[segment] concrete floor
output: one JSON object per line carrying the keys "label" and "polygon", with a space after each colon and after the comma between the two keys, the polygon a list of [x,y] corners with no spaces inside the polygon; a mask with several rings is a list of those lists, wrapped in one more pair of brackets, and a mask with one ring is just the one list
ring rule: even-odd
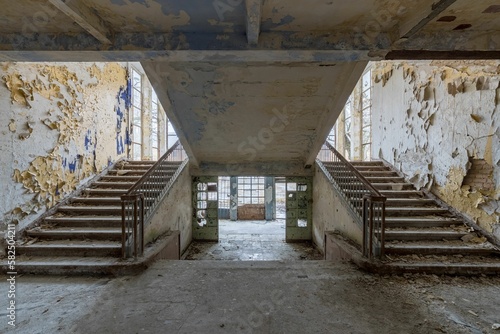
{"label": "concrete floor", "polygon": [[309,242],[303,243],[285,243],[285,219],[279,219],[274,221],[241,221],[219,220],[219,242],[193,242],[184,255],[185,260],[218,260],[241,261],[284,261],[307,260],[319,260],[323,259],[323,255]]}
{"label": "concrete floor", "polygon": [[[359,271],[350,264],[336,264],[324,261],[269,262],[265,261],[159,261],[140,275],[115,278],[46,277],[24,276],[18,277],[16,301],[17,305],[17,326],[14,331],[7,325],[5,305],[0,307],[0,333],[24,333],[29,334],[64,333],[165,333],[187,334],[248,333],[296,334],[313,333],[386,333],[390,334],[467,333],[499,333],[491,327],[500,321],[500,278],[457,278],[429,276],[385,277],[373,276]],[[1,279],[0,290],[4,296],[8,288],[6,280]],[[0,303],[5,303],[6,299],[2,297]]]}
{"label": "concrete floor", "polygon": [[[226,222],[221,223],[221,243],[206,243],[207,248],[198,247],[199,253],[192,251],[190,256],[207,261],[159,261],[141,275],[116,278],[98,278],[19,276],[16,284],[17,325],[14,330],[7,323],[6,298],[0,298],[5,305],[0,305],[0,333],[44,334],[49,333],[120,333],[217,334],[254,333],[258,334],[351,333],[417,334],[440,333],[461,334],[500,333],[492,328],[500,322],[500,277],[461,278],[414,275],[395,277],[374,276],[360,271],[351,264],[322,261],[298,261],[298,259],[311,259],[319,254],[313,247],[284,243],[284,223],[277,221],[272,223],[247,222],[244,226]],[[1,279],[0,290],[6,295],[9,287],[5,279]],[[253,260],[266,260],[266,254],[282,259],[278,261],[248,261]]]}

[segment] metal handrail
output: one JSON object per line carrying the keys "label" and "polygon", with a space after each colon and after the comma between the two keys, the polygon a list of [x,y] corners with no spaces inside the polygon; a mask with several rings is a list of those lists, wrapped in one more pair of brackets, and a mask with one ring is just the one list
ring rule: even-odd
{"label": "metal handrail", "polygon": [[328,142],[324,143],[340,161],[344,163],[353,174],[357,176],[357,177],[372,193],[372,195],[380,197],[384,197],[377,189],[373,187],[373,186],[355,167],[346,159]]}
{"label": "metal handrail", "polygon": [[182,148],[178,140],[155,164],[151,166],[145,174],[141,177],[137,183],[121,196],[122,208],[122,257],[126,258],[133,256],[136,258],[143,254],[144,246],[144,227],[151,219],[158,206],[166,195],[174,182],[187,164],[187,158],[176,170],[172,175],[166,168],[169,159],[175,151]]}
{"label": "metal handrail", "polygon": [[170,156],[175,149],[180,145],[180,141],[177,141],[156,163],[138,180],[134,186],[129,189],[125,195],[130,195],[133,193],[144,184],[147,178],[160,166],[162,162],[167,160],[168,156]]}
{"label": "metal handrail", "polygon": [[320,160],[318,164],[330,181],[342,196],[340,196],[346,204],[354,218],[362,226],[363,234],[363,255],[370,258],[374,256],[383,257],[385,245],[385,207],[386,197],[381,194],[353,165],[338,152],[330,143],[326,142],[325,145],[333,155],[333,162],[337,163],[332,166],[331,173]]}

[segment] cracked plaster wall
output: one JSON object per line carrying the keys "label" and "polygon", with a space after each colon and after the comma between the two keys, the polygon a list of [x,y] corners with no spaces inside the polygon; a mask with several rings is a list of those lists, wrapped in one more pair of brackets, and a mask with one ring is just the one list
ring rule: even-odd
{"label": "cracked plaster wall", "polygon": [[0,179],[3,189],[0,193],[0,205],[3,224],[14,222],[24,227],[83,183],[126,154],[126,148],[128,141],[126,111],[130,104],[129,86],[127,79],[127,66],[117,63],[0,63],[0,172]]}
{"label": "cracked plaster wall", "polygon": [[[372,155],[389,161],[405,174],[407,178],[419,188],[427,188],[451,205],[467,215],[488,231],[500,239],[500,61],[428,61],[415,63],[401,62],[378,62],[373,68],[373,114],[372,118],[373,132]],[[463,182],[471,167],[472,159],[484,160],[489,167],[487,187],[472,187]]]}

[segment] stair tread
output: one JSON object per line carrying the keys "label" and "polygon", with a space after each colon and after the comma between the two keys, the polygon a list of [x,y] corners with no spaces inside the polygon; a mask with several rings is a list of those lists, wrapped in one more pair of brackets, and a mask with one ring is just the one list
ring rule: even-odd
{"label": "stair tread", "polygon": [[397,206],[393,207],[389,206],[386,206],[386,211],[401,211],[405,210],[420,211],[424,211],[422,212],[429,211],[439,211],[448,212],[448,210],[444,208],[436,206],[430,207],[416,207],[410,206],[412,207],[404,206]]}
{"label": "stair tread", "polygon": [[59,207],[60,210],[110,210],[121,209],[121,205],[93,205],[67,205]]}
{"label": "stair tread", "polygon": [[87,216],[82,215],[80,216],[51,216],[44,219],[46,221],[54,221],[75,220],[79,220],[77,221],[84,220],[94,220],[111,221],[120,220],[121,222],[121,216],[106,216],[86,215]]}
{"label": "stair tread", "polygon": [[405,221],[409,222],[420,221],[447,221],[461,223],[463,222],[459,219],[454,217],[444,217],[440,216],[430,217],[421,217],[417,216],[419,217],[386,217],[385,220],[388,221]]}
{"label": "stair tread", "polygon": [[482,249],[494,251],[496,250],[491,244],[487,243],[479,244],[467,243],[460,241],[412,241],[404,241],[406,242],[394,243],[389,242],[385,244],[386,249],[426,249],[430,248],[435,249],[446,249],[463,250],[465,251],[473,249]]}
{"label": "stair tread", "polygon": [[424,234],[422,235],[431,234],[444,234],[442,235],[450,234],[463,235],[468,234],[468,231],[443,230],[421,229],[415,229],[395,230],[391,230],[389,229],[385,231],[386,236],[387,235],[394,234]]}
{"label": "stair tread", "polygon": [[120,263],[124,263],[131,262],[132,259],[128,261],[120,258],[114,257],[87,257],[65,256],[57,257],[59,256],[33,256],[19,255],[18,260],[17,267],[34,266],[52,266],[56,267],[67,266],[73,266],[112,265]]}
{"label": "stair tread", "polygon": [[81,227],[77,228],[65,227],[57,227],[51,229],[37,228],[31,229],[26,232],[29,233],[49,233],[53,234],[62,233],[60,234],[69,233],[117,233],[121,234],[122,232],[121,227],[112,228],[106,227]]}
{"label": "stair tread", "polygon": [[24,248],[110,248],[108,249],[121,248],[122,247],[120,242],[116,242],[104,240],[38,240],[30,245],[22,244],[15,247],[20,249]]}

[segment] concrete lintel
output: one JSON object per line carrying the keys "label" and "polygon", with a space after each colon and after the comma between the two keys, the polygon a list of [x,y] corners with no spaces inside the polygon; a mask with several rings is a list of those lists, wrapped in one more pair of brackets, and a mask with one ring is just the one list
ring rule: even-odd
{"label": "concrete lintel", "polygon": [[407,39],[402,39],[393,45],[393,50],[412,50],[435,51],[457,51],[461,52],[470,51],[500,51],[500,36],[497,31],[481,31],[467,30],[465,31],[442,31],[438,32],[436,31],[428,32],[422,31]]}
{"label": "concrete lintel", "polygon": [[262,13],[262,0],[245,0],[246,8],[246,26],[247,40],[249,45],[257,46],[260,32],[261,19]]}
{"label": "concrete lintel", "polygon": [[[105,45],[87,33],[73,34],[58,33],[30,34],[0,34],[0,51],[76,51],[80,52],[95,51],[142,51],[146,56],[147,52],[181,50],[252,50],[253,46],[249,46],[245,35],[234,33],[192,33],[174,32],[170,33],[115,33],[112,45]],[[355,32],[334,32],[330,33],[312,32],[266,32],[259,35],[259,50],[269,51],[274,50],[308,50],[341,51],[347,52],[354,51],[371,51],[375,53],[381,50],[389,50],[392,42],[387,34],[382,33],[372,40],[361,38],[360,34]]]}
{"label": "concrete lintel", "polygon": [[106,28],[99,17],[93,14],[88,7],[81,6],[78,8],[75,6],[70,6],[69,3],[75,3],[74,1],[70,1],[66,2],[62,0],[47,0],[66,15],[72,19],[79,25],[94,37],[100,42],[104,44],[112,44],[107,36],[111,35],[109,29]]}
{"label": "concrete lintel", "polygon": [[386,57],[387,60],[465,60],[469,59],[474,60],[496,60],[500,59],[500,51],[439,51],[417,50],[395,50],[388,53]]}
{"label": "concrete lintel", "polygon": [[32,62],[63,61],[67,62],[100,61],[112,61],[123,62],[127,61],[148,62],[210,62],[241,63],[264,62],[309,63],[313,65],[319,63],[337,63],[357,61],[375,61],[385,59],[388,50],[376,53],[365,50],[333,50],[329,51],[319,50],[214,50],[142,51],[84,51],[80,52],[68,51],[0,51],[0,61],[23,61]]}
{"label": "concrete lintel", "polygon": [[313,168],[306,169],[303,162],[287,161],[275,162],[246,162],[231,164],[223,164],[212,162],[200,162],[199,167],[191,166],[190,171],[191,175],[196,176],[313,176]]}
{"label": "concrete lintel", "polygon": [[400,27],[400,34],[401,38],[406,39],[411,37],[416,34],[426,26],[430,22],[433,20],[444,11],[456,2],[456,0],[441,0],[431,6],[430,12],[426,12],[423,17],[420,13],[418,13],[404,24]]}

